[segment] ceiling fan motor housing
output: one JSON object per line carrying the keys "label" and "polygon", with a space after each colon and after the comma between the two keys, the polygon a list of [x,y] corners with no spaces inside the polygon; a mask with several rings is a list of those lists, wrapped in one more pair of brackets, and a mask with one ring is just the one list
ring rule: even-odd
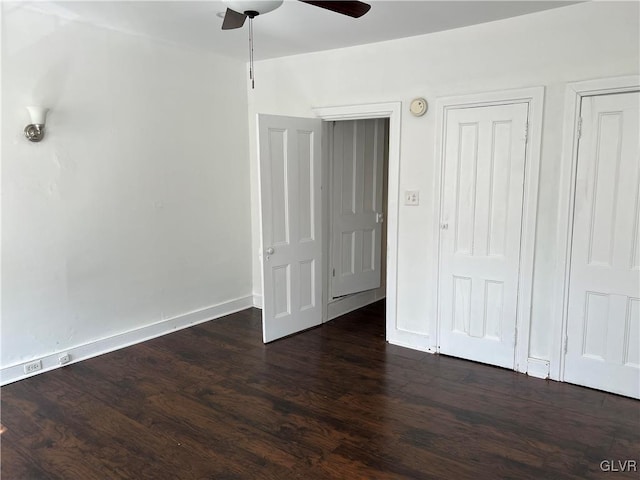
{"label": "ceiling fan motor housing", "polygon": [[270,12],[282,5],[283,0],[229,0],[222,2],[232,10],[239,13],[243,13],[252,18],[258,15]]}

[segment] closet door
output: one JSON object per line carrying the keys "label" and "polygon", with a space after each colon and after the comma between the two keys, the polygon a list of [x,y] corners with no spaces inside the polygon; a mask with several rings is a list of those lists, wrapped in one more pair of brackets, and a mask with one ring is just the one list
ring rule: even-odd
{"label": "closet door", "polygon": [[584,97],[581,104],[582,130],[578,146],[573,233],[571,255],[568,317],[567,322],[567,345],[564,377],[566,381],[640,399],[640,205],[639,190],[640,178],[639,115],[640,93],[632,92]]}
{"label": "closet door", "polygon": [[528,103],[460,108],[448,110],[444,128],[443,184],[440,239],[439,310],[439,345],[441,353],[513,369],[515,364],[515,347],[518,283],[525,163]]}

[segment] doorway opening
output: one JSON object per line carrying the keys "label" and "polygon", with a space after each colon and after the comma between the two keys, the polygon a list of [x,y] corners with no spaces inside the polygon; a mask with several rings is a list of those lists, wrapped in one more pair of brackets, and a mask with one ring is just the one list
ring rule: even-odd
{"label": "doorway opening", "polygon": [[[397,276],[398,254],[398,235],[400,162],[401,102],[382,103],[315,108],[314,112],[323,122],[325,132],[323,146],[325,151],[329,152],[331,146],[329,132],[330,122],[380,119],[384,120],[386,128],[386,144],[384,174],[384,194],[383,229],[385,237],[382,284],[384,287],[386,327],[386,340],[391,343],[400,344],[406,343],[405,332],[397,328]],[[332,301],[329,279],[329,273],[334,273],[326,267],[323,282],[323,322],[376,301],[375,295],[382,295],[382,290],[375,290]],[[329,213],[328,195],[324,195],[328,202],[324,206],[325,216]],[[329,242],[328,232],[325,232],[325,245]],[[323,174],[329,179],[328,168]],[[367,294],[371,297],[363,299]],[[326,161],[326,166],[331,162]]]}
{"label": "doorway opening", "polygon": [[327,146],[323,159],[328,167],[324,169],[323,207],[325,212],[323,224],[323,253],[326,275],[324,287],[327,304],[323,321],[327,321],[386,297],[387,230],[386,225],[388,194],[389,118],[326,121],[323,130],[327,139]]}
{"label": "doorway opening", "polygon": [[[382,241],[360,242],[359,255],[375,259],[372,246],[379,250],[381,262],[378,271],[386,265],[386,278],[379,276],[380,287],[385,284],[386,310],[386,339],[393,343],[401,343],[395,337],[396,325],[397,260],[400,138],[400,123],[401,103],[391,103],[314,109],[317,118],[300,118],[258,114],[258,144],[260,167],[261,230],[263,298],[263,339],[266,343],[316,326],[337,315],[328,315],[330,309],[341,308],[343,313],[375,301],[375,297],[364,303],[361,297],[377,290],[375,283],[362,292],[341,300],[330,288],[328,261],[329,230],[327,226],[329,219],[328,195],[329,161],[323,158],[331,146],[328,129],[331,121],[385,119],[377,124],[388,127],[388,164],[386,209],[374,213],[375,224],[386,223],[386,262],[382,262]],[[381,224],[373,228],[363,225],[358,235],[382,236]],[[357,235],[353,232],[351,245],[356,243]],[[374,197],[380,200],[381,194]]]}

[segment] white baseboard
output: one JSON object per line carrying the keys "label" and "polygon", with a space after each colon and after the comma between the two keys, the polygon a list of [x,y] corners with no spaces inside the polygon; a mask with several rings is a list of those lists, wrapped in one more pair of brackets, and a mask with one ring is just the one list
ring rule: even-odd
{"label": "white baseboard", "polygon": [[[384,287],[379,289],[362,292],[340,298],[328,304],[327,321],[331,320],[357,309],[385,298],[385,291]],[[261,309],[263,308],[263,296],[258,294],[253,294],[253,307]]]}
{"label": "white baseboard", "polygon": [[263,299],[262,295],[254,294],[253,295],[253,307],[257,308],[262,309],[263,303]]}
{"label": "white baseboard", "polygon": [[[249,295],[218,304],[201,310],[187,313],[149,325],[84,344],[6,367],[0,369],[0,385],[4,385],[35,375],[90,358],[104,354],[179,330],[249,308],[253,306],[253,296]],[[42,362],[42,369],[30,374],[24,374],[24,363],[31,363],[39,360]],[[59,365],[59,356],[66,353],[70,355],[70,362],[64,365]]]}
{"label": "white baseboard", "polygon": [[550,361],[529,357],[527,361],[527,375],[538,378],[545,379],[549,378],[550,368]]}
{"label": "white baseboard", "polygon": [[382,299],[386,297],[386,291],[384,287],[378,289],[357,293],[340,298],[333,301],[327,305],[327,321],[333,320],[333,319]]}

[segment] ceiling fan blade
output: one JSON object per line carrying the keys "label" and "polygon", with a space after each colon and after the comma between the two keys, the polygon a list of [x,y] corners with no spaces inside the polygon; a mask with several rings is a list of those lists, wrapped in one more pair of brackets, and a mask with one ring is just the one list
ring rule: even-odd
{"label": "ceiling fan blade", "polygon": [[236,29],[242,27],[247,17],[247,15],[235,11],[227,8],[223,22],[222,27],[223,30]]}
{"label": "ceiling fan blade", "polygon": [[335,12],[355,18],[359,18],[365,14],[371,9],[371,5],[358,1],[320,1],[300,0],[301,2],[309,4]]}

